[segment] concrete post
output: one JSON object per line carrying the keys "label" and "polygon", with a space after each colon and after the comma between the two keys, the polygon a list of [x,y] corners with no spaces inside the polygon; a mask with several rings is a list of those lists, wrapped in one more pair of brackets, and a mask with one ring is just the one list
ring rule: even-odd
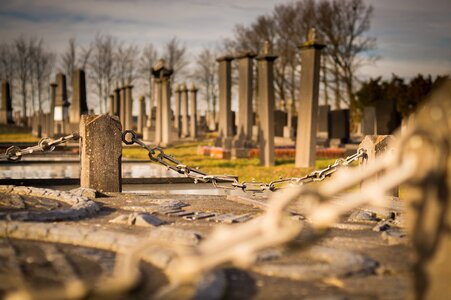
{"label": "concrete post", "polygon": [[126,103],[126,89],[127,88],[123,87],[121,88],[120,89],[120,121],[123,128],[125,128],[126,122],[126,110],[127,112]]}
{"label": "concrete post", "polygon": [[194,84],[193,83],[189,90],[190,94],[190,137],[193,138],[197,138],[197,92],[198,90]]}
{"label": "concrete post", "polygon": [[139,110],[138,117],[137,132],[141,134],[143,134],[143,132],[146,122],[146,108],[145,97],[143,96],[142,95],[139,99]]}
{"label": "concrete post", "polygon": [[219,92],[219,136],[225,139],[229,138],[233,136],[232,132],[232,127],[231,100],[231,62],[233,59],[233,57],[229,56],[218,57],[216,61],[219,63],[218,70]]}
{"label": "concrete post", "polygon": [[181,133],[181,124],[180,120],[181,110],[181,88],[180,84],[176,86],[175,93],[175,107],[174,126],[177,131],[177,137],[180,137]]}
{"label": "concrete post", "polygon": [[133,107],[133,102],[132,93],[133,85],[127,85],[125,88],[125,125],[124,129],[133,129],[133,117],[132,113]]}
{"label": "concrete post", "polygon": [[2,83],[1,107],[0,112],[0,123],[3,124],[9,124],[13,123],[12,112],[12,104],[11,95],[10,84],[8,81],[4,80]]}
{"label": "concrete post", "polygon": [[309,31],[309,40],[301,46],[301,59],[302,67],[301,72],[300,95],[300,103],[298,113],[298,123],[296,145],[296,152],[295,167],[302,168],[314,167],[316,158],[316,138],[317,124],[318,104],[319,82],[320,58],[321,50],[326,46],[316,43],[314,29]]}
{"label": "concrete post", "polygon": [[80,121],[80,115],[88,113],[87,101],[86,96],[86,91],[85,72],[80,69],[73,71],[72,78],[72,102],[70,106],[70,112],[69,116],[71,124],[75,124],[77,129]]}
{"label": "concrete post", "polygon": [[241,147],[245,147],[252,141],[252,125],[253,103],[252,104],[253,96],[253,58],[257,56],[249,51],[235,57],[239,63],[239,82],[238,87],[239,91],[238,98],[238,125],[237,132],[240,140],[239,143]]}
{"label": "concrete post", "polygon": [[274,141],[274,94],[273,62],[278,56],[270,55],[269,42],[266,42],[262,53],[257,57],[258,65],[258,108],[260,125],[259,127],[260,161],[260,165],[265,166],[272,166],[275,164]]}
{"label": "concrete post", "polygon": [[83,115],[81,119],[79,132],[81,136],[80,144],[81,168],[81,175],[80,177],[81,187],[93,189],[104,192],[121,192],[121,167],[122,145],[121,135],[122,129],[121,124],[118,118],[114,116],[110,116],[106,115]]}
{"label": "concrete post", "polygon": [[181,94],[181,137],[186,137],[189,135],[188,118],[188,91],[187,87],[185,83],[183,83],[180,88]]}

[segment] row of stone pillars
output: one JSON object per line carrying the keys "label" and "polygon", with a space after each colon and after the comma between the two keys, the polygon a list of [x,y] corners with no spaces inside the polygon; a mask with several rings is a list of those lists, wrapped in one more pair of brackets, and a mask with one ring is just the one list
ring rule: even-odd
{"label": "row of stone pillars", "polygon": [[186,137],[197,138],[198,134],[197,123],[197,92],[198,90],[194,84],[189,88],[185,83],[177,86],[175,90],[176,95],[175,98],[175,106],[174,127],[176,128],[178,136],[184,138]]}
{"label": "row of stone pillars", "polygon": [[110,115],[114,115],[118,116],[125,129],[133,129],[133,121],[132,116],[133,102],[132,93],[133,85],[127,85],[121,88],[116,88],[113,95],[110,95],[109,100],[108,112]]}

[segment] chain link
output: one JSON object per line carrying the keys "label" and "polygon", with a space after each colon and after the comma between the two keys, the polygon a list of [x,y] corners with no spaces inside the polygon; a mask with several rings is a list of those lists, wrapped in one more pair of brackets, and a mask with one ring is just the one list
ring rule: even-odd
{"label": "chain link", "polygon": [[[212,175],[199,171],[198,169],[189,167],[176,159],[171,155],[166,154],[162,148],[157,146],[153,147],[149,147],[138,138],[136,133],[132,130],[127,130],[122,133],[122,139],[124,143],[128,145],[137,144],[148,151],[149,160],[162,164],[169,169],[193,179],[195,183],[201,182],[206,183],[212,183],[216,188],[231,189],[241,189],[244,191],[252,192],[275,191],[287,184],[301,185],[317,181],[321,181],[330,176],[341,166],[348,166],[353,162],[365,156],[365,149],[360,149],[355,153],[345,158],[336,159],[335,163],[321,170],[317,170],[303,177],[280,178],[269,183],[261,182],[239,182],[237,176],[229,175]],[[218,184],[227,182],[232,184],[230,185]]]}
{"label": "chain link", "polygon": [[29,147],[22,149],[16,146],[12,146],[8,148],[4,154],[0,155],[0,160],[18,161],[25,155],[31,154],[35,152],[52,152],[58,145],[63,144],[70,140],[78,140],[80,137],[78,133],[72,133],[72,134],[58,138],[59,139],[44,138],[39,141],[37,145]]}

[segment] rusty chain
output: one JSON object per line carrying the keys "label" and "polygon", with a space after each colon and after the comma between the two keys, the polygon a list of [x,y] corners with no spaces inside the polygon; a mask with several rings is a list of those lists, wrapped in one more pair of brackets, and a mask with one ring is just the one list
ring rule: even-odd
{"label": "rusty chain", "polygon": [[[301,185],[317,181],[321,181],[330,176],[341,166],[348,166],[353,162],[365,156],[365,150],[360,149],[355,153],[345,158],[340,158],[336,160],[334,164],[330,165],[323,169],[314,171],[303,177],[280,178],[269,183],[261,182],[238,182],[237,176],[229,175],[211,175],[194,168],[188,166],[176,159],[171,155],[166,154],[162,148],[158,146],[150,147],[138,138],[136,133],[132,130],[127,130],[122,133],[122,140],[127,145],[137,144],[148,151],[148,155],[151,161],[156,162],[176,172],[194,180],[195,183],[201,182],[206,183],[212,183],[216,188],[233,189],[241,189],[244,191],[254,192],[273,191],[280,189],[284,184]],[[231,183],[231,186],[220,184],[220,182]]]}
{"label": "rusty chain", "polygon": [[0,160],[17,161],[21,159],[25,155],[31,154],[37,152],[52,152],[58,145],[63,144],[70,140],[78,140],[80,137],[78,133],[72,133],[72,134],[58,138],[59,139],[44,138],[39,141],[37,145],[29,147],[22,149],[16,146],[12,146],[8,148],[4,154],[0,155]]}

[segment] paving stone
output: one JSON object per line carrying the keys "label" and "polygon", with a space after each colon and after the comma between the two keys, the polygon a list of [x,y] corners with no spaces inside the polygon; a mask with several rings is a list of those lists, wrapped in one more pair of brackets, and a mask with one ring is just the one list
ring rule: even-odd
{"label": "paving stone", "polygon": [[138,213],[135,217],[134,225],[138,226],[147,227],[156,227],[166,223],[154,215]]}
{"label": "paving stone", "polygon": [[184,216],[183,218],[187,220],[193,221],[196,220],[204,219],[216,216],[216,215],[217,214],[213,213],[196,212],[192,215]]}

